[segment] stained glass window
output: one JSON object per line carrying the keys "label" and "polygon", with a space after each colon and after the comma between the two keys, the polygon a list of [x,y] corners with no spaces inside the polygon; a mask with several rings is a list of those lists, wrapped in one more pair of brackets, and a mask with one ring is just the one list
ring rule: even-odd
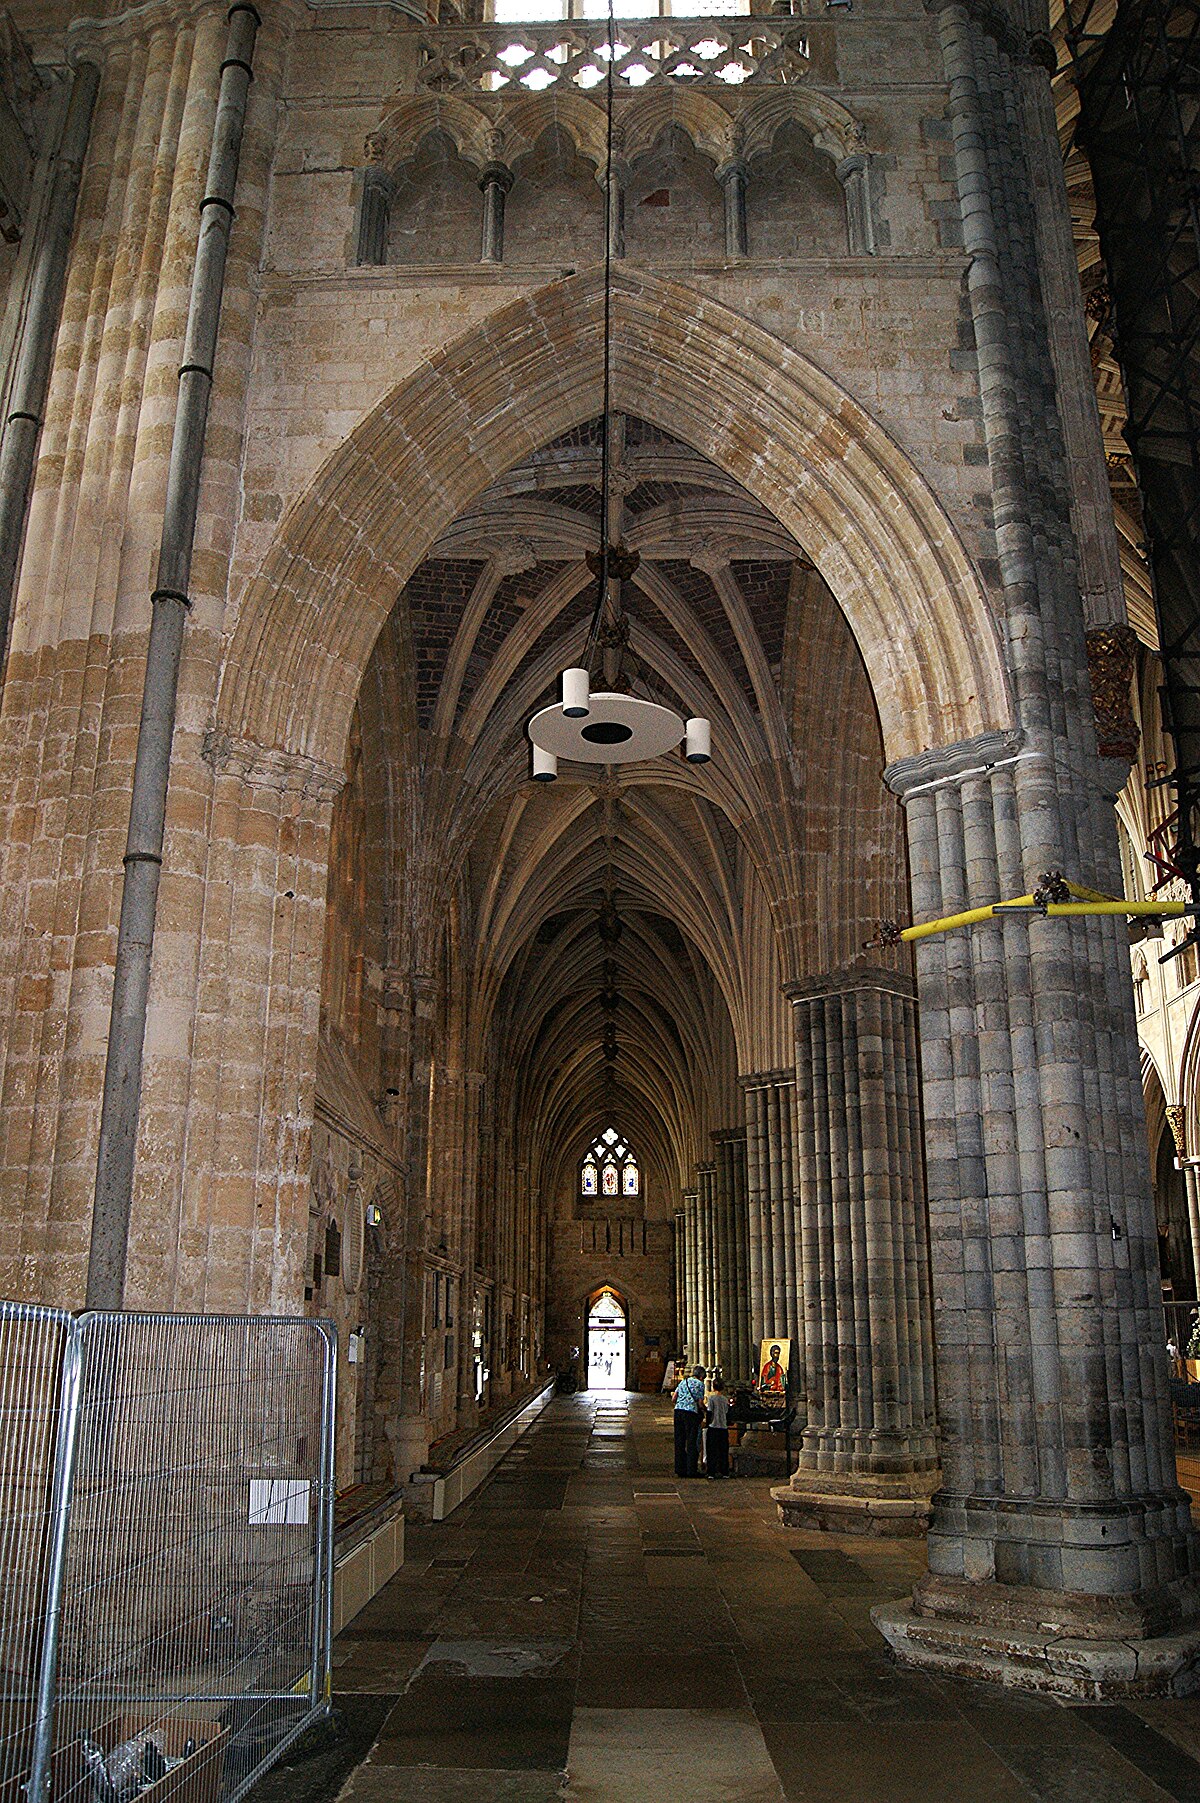
{"label": "stained glass window", "polygon": [[640,1196],[640,1171],[635,1151],[615,1127],[607,1127],[584,1153],[580,1164],[579,1190],[584,1199]]}

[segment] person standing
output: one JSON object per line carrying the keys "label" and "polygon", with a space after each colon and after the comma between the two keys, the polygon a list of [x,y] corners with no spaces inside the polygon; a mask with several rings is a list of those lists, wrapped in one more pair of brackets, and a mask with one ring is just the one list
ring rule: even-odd
{"label": "person standing", "polygon": [[712,1391],[707,1399],[706,1467],[708,1478],[725,1477],[729,1476],[729,1433],[728,1422],[729,1400],[726,1394],[723,1379],[718,1376],[713,1379]]}
{"label": "person standing", "polygon": [[690,1377],[684,1376],[676,1388],[674,1399],[674,1468],[677,1478],[695,1478],[698,1474],[699,1437],[705,1400],[705,1368],[698,1364]]}

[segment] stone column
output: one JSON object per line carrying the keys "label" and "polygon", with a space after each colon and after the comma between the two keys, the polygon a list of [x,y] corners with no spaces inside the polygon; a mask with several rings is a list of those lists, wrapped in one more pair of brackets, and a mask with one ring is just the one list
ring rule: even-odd
{"label": "stone column", "polygon": [[739,159],[733,159],[720,166],[716,172],[716,178],[722,187],[724,200],[725,247],[727,257],[731,259],[745,258],[748,248],[746,201],[747,189],[747,168]]}
{"label": "stone column", "polygon": [[812,985],[791,985],[797,1044],[796,1100],[807,1411],[798,1469],[790,1486],[773,1491],[785,1524],[848,1532],[917,1534],[925,1530],[937,1464],[927,1240],[923,1187],[913,985],[904,976],[886,970],[853,969]]}
{"label": "stone column", "polygon": [[713,1267],[714,1271],[714,1302],[715,1306],[713,1362],[727,1370],[731,1341],[732,1290],[731,1227],[732,1179],[727,1139],[722,1132],[712,1134],[715,1155],[713,1184],[714,1228]]}
{"label": "stone column", "polygon": [[[481,1263],[479,1255],[479,1229],[482,1095],[485,1078],[482,1072],[470,1071],[465,1074],[463,1086],[463,1142],[460,1180],[458,1186],[461,1227],[461,1252],[465,1285],[474,1285],[476,1267]],[[458,1406],[460,1423],[474,1414],[475,1406],[473,1357],[469,1337],[460,1334],[458,1346]],[[502,1322],[498,1322],[493,1309],[493,1353],[498,1346]],[[494,1266],[495,1294],[499,1296],[500,1274]]]}
{"label": "stone column", "polygon": [[384,1067],[390,1077],[385,1116],[405,1154],[405,1181],[399,1186],[398,1205],[404,1225],[398,1237],[403,1256],[404,1274],[398,1286],[402,1300],[400,1320],[387,1330],[398,1347],[396,1393],[388,1430],[398,1481],[404,1481],[423,1464],[428,1452],[429,1436],[422,1395],[421,1349],[424,1342],[428,1205],[428,1134],[432,1052],[436,1020],[437,985],[434,977],[397,968],[386,972],[384,984]]}
{"label": "stone column", "polygon": [[769,1228],[769,1206],[767,1192],[767,1075],[753,1075],[742,1079],[746,1102],[746,1186],[748,1249],[748,1308],[750,1337],[756,1347],[767,1331],[768,1299],[772,1292],[773,1251]]}
{"label": "stone column", "polygon": [[1200,1160],[1186,1157],[1182,1162],[1185,1184],[1192,1252],[1196,1278],[1197,1297],[1200,1297]]}
{"label": "stone column", "polygon": [[748,1254],[748,1227],[746,1207],[746,1136],[743,1128],[729,1128],[713,1134],[716,1155],[715,1184],[716,1341],[714,1357],[728,1379],[744,1368],[749,1344],[747,1278]]}
{"label": "stone column", "polygon": [[753,1369],[754,1361],[750,1329],[750,1312],[746,1140],[745,1133],[742,1129],[731,1140],[731,1167],[733,1204],[734,1308],[732,1368],[726,1374],[733,1380]]}
{"label": "stone column", "polygon": [[697,1190],[684,1192],[685,1246],[685,1344],[689,1362],[694,1363],[698,1359],[700,1310],[699,1249],[699,1195]]}
{"label": "stone column", "polygon": [[[1162,1336],[1157,1252],[1124,924],[1014,914],[918,941],[917,954],[943,1486],[934,1499],[927,1572],[911,1603],[876,1608],[875,1621],[904,1660],[1078,1697],[1139,1694],[1168,1686],[1200,1660],[1196,1547],[1187,1500],[1176,1480]],[[1026,891],[1029,853],[1042,853],[1046,828],[1045,759],[1038,752],[980,740],[892,768],[888,779],[907,805],[915,919],[921,921]]]}
{"label": "stone column", "polygon": [[715,1360],[717,1334],[715,1196],[716,1167],[712,1162],[697,1165],[698,1199],[698,1274],[699,1306],[697,1359],[708,1368]]}
{"label": "stone column", "polygon": [[513,184],[513,174],[504,164],[492,163],[485,168],[479,179],[483,200],[481,261],[485,263],[499,263],[503,261],[505,199]]}
{"label": "stone column", "polygon": [[687,1328],[686,1317],[687,1309],[686,1286],[687,1242],[686,1215],[682,1207],[674,1211],[674,1310],[675,1328],[674,1349],[677,1360],[687,1342]]}
{"label": "stone column", "polygon": [[614,160],[612,164],[612,181],[608,183],[604,169],[597,170],[597,179],[606,195],[606,220],[609,249],[612,259],[622,259],[625,254],[625,187],[628,173],[620,161]]}
{"label": "stone column", "polygon": [[858,152],[843,159],[837,164],[836,173],[844,189],[846,211],[848,248],[852,255],[875,255],[876,244],[870,182],[870,158],[866,152]]}
{"label": "stone column", "polygon": [[804,1329],[798,1243],[793,1122],[795,1073],[789,1069],[755,1074],[743,1080],[747,1101],[746,1160],[747,1273],[748,1297],[746,1340],[752,1363],[761,1341],[772,1336],[793,1341],[793,1397],[803,1389]]}
{"label": "stone column", "polygon": [[359,212],[359,224],[357,246],[357,261],[359,265],[381,265],[387,263],[391,203],[393,192],[393,183],[386,169],[376,163],[363,170]]}

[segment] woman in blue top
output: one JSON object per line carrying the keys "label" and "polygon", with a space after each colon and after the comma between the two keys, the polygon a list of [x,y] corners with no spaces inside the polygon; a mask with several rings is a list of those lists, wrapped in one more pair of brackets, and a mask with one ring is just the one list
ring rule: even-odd
{"label": "woman in blue top", "polygon": [[699,1439],[705,1398],[705,1367],[697,1364],[691,1376],[682,1378],[675,1391],[674,1402],[674,1441],[675,1475],[680,1478],[695,1478],[698,1474]]}

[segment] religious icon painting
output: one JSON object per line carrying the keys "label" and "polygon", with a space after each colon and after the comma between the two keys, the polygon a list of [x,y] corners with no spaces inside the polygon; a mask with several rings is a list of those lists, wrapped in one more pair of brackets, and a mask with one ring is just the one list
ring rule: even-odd
{"label": "religious icon painting", "polygon": [[759,1370],[759,1394],[761,1399],[783,1401],[787,1394],[791,1344],[788,1338],[769,1338],[760,1341]]}

